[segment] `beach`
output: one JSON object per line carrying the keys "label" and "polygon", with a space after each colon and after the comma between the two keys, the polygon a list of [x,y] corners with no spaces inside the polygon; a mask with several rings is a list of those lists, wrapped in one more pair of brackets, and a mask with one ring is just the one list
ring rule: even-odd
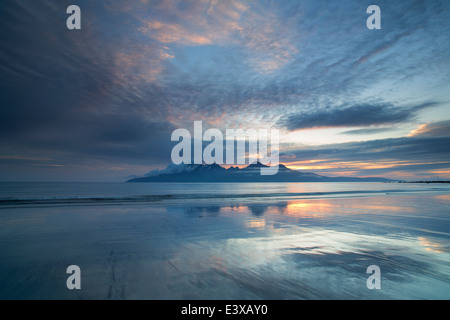
{"label": "beach", "polygon": [[[444,185],[382,183],[162,183],[37,183],[0,183],[0,299],[211,299],[250,300],[347,299],[450,299],[450,186]],[[81,269],[81,290],[68,290],[66,268],[75,264]],[[379,266],[381,273],[381,289],[369,289],[366,282],[370,274],[366,269],[372,265]]]}

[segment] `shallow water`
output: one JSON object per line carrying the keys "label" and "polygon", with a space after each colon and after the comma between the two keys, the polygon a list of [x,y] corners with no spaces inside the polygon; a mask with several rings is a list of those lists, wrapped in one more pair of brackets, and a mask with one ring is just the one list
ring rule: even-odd
{"label": "shallow water", "polygon": [[[443,185],[364,183],[215,184],[113,183],[95,184],[27,183],[0,183],[0,299],[450,299],[450,189]],[[68,290],[66,286],[66,267],[75,264],[81,268],[81,290]],[[381,271],[381,289],[368,290],[366,282],[369,275],[366,271],[369,265],[378,265]]]}

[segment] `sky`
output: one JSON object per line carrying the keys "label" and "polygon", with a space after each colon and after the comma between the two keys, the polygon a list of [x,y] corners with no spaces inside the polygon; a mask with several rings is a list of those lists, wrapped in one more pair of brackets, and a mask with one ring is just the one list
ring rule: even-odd
{"label": "sky", "polygon": [[[446,0],[415,1],[411,0],[388,1],[370,0],[239,1],[203,0],[193,1],[151,0],[93,1],[1,0],[0,8],[0,181],[123,181],[133,175],[143,175],[152,170],[165,168],[171,161],[171,134],[177,127],[192,130],[194,121],[203,121],[204,128],[230,129],[275,128],[280,131],[280,162],[293,169],[331,176],[373,176],[407,180],[450,179],[450,2]],[[66,25],[68,5],[78,5],[81,10],[81,30],[69,30]],[[381,8],[381,29],[368,29],[366,8],[374,3]]]}

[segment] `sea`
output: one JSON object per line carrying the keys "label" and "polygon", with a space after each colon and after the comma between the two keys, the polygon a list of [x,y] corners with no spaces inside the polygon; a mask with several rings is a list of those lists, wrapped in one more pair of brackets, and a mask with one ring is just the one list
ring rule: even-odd
{"label": "sea", "polygon": [[[0,299],[77,299],[224,300],[395,299],[450,299],[450,185],[429,183],[223,183],[67,183],[12,182],[0,184]],[[78,266],[77,277],[69,266]],[[70,287],[77,282],[80,288]]]}

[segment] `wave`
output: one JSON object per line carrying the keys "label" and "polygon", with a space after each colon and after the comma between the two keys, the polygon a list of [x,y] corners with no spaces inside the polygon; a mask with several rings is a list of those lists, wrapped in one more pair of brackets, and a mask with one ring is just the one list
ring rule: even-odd
{"label": "wave", "polygon": [[283,193],[245,193],[209,194],[201,193],[179,194],[165,194],[143,195],[101,197],[95,196],[67,197],[44,197],[0,198],[0,206],[23,205],[44,205],[79,204],[136,203],[140,202],[145,203],[179,200],[224,199],[253,199],[300,198],[315,198],[338,197],[363,196],[369,196],[373,194],[388,194],[433,191],[429,189],[417,189],[413,190],[409,189],[389,189],[385,190],[362,190],[340,191],[319,192]]}

